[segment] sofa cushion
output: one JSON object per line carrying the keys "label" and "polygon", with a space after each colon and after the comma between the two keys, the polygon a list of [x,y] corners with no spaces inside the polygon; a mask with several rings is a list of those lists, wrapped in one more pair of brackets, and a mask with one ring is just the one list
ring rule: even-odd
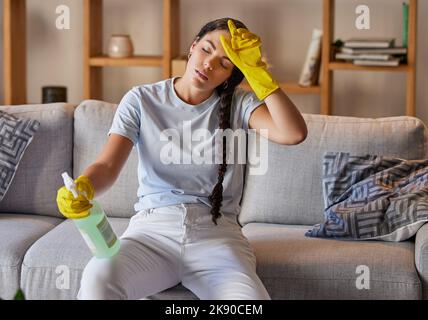
{"label": "sofa cushion", "polygon": [[63,184],[61,176],[62,172],[67,171],[71,173],[72,166],[73,124],[74,105],[59,103],[52,104],[28,105],[8,107],[0,107],[0,109],[20,118],[38,120],[40,126],[32,142],[28,147],[20,162],[19,167],[7,193],[0,203],[0,212],[25,213],[62,217],[58,210],[55,199],[58,188]]}
{"label": "sofa cushion", "polygon": [[[72,220],[68,219],[40,238],[28,251],[23,262],[22,267],[21,285],[27,299],[76,299],[82,274],[84,268],[91,258],[91,254],[89,249],[82,238]],[[185,299],[197,299],[195,295],[180,284],[172,288],[146,298],[146,300]],[[129,223],[129,219],[119,218],[108,218],[115,232],[119,236],[124,232]]]}
{"label": "sofa cushion", "polygon": [[422,299],[422,286],[415,267],[414,242],[408,241],[398,243],[377,241],[345,241],[305,237],[305,233],[311,226],[251,223],[244,226],[243,233],[249,240],[254,250],[257,260],[257,272],[273,299]]}
{"label": "sofa cushion", "polygon": [[0,178],[0,202],[8,190],[19,166],[19,163],[25,151],[33,139],[33,137],[40,125],[38,121],[30,119],[21,119],[11,114],[0,111],[0,135],[1,139],[0,148],[0,169],[1,173]]}
{"label": "sofa cushion", "polygon": [[348,153],[329,152],[324,156],[323,167],[323,190],[325,207],[323,223],[316,225],[305,235],[315,237],[325,237],[367,240],[404,241],[414,236],[420,227],[428,221],[428,159],[420,160],[407,160],[399,158],[370,155],[352,155]]}
{"label": "sofa cushion", "polygon": [[[22,265],[21,286],[27,299],[75,299],[79,288],[82,271],[92,256],[90,251],[72,220],[67,219],[35,242],[26,254]],[[119,237],[123,233],[129,223],[129,219],[111,218],[109,220],[114,230]]]}
{"label": "sofa cushion", "polygon": [[[79,175],[90,165],[94,162],[100,153],[108,138],[107,134],[110,128],[117,106],[118,105],[94,100],[85,100],[77,108],[75,112],[74,145],[74,167],[73,171],[76,178]],[[129,157],[118,178],[110,189],[99,197],[96,198],[103,208],[108,216],[115,217],[130,217],[135,214],[134,205],[137,201],[138,178],[137,173],[138,156],[135,147],[134,147]]]}
{"label": "sofa cushion", "polygon": [[363,118],[303,114],[308,127],[308,135],[305,141],[297,145],[281,145],[268,141],[268,151],[266,155],[261,147],[260,155],[254,151],[254,144],[248,144],[249,163],[257,163],[257,157],[265,157],[268,169],[265,175],[249,175],[247,166],[246,178],[239,220],[242,225],[251,222],[312,225],[323,221],[322,166],[323,155],[328,151],[345,152],[356,154],[373,154],[398,157],[405,159],[422,159],[428,156],[428,134],[425,125],[417,118],[404,116],[373,119]]}
{"label": "sofa cushion", "polygon": [[423,299],[428,300],[428,224],[425,224],[420,228],[416,234],[415,239],[415,265],[418,271],[419,276],[421,280],[423,289]]}
{"label": "sofa cushion", "polygon": [[18,214],[12,214],[0,213],[0,298],[5,299],[12,299],[19,287],[21,268],[21,264],[28,249],[40,237],[60,223],[62,219],[52,217]]}

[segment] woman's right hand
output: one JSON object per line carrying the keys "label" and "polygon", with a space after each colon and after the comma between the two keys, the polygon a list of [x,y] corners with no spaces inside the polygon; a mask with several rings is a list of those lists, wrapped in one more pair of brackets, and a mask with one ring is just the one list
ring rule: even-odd
{"label": "woman's right hand", "polygon": [[89,215],[89,209],[93,206],[90,202],[94,196],[94,189],[92,184],[88,177],[82,175],[78,177],[75,181],[76,187],[78,193],[78,197],[74,198],[73,194],[64,186],[59,189],[57,193],[57,204],[60,212],[67,218],[75,219],[78,218],[83,218]]}

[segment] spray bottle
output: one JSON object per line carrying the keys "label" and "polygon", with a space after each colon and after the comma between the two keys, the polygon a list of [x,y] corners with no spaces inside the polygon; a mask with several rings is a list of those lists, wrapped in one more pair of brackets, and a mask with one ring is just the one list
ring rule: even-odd
{"label": "spray bottle", "polygon": [[[89,211],[89,215],[85,217],[73,219],[74,222],[94,256],[98,258],[108,258],[114,256],[119,250],[120,246],[120,242],[113,230],[103,210],[98,202],[91,200],[92,207]],[[65,171],[62,175],[65,187],[71,192],[76,199],[78,195],[75,182]]]}

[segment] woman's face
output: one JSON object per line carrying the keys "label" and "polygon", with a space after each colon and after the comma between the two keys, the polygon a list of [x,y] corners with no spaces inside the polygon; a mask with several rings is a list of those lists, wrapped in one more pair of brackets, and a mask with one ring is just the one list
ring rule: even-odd
{"label": "woman's face", "polygon": [[225,30],[216,30],[206,34],[198,41],[193,43],[190,50],[191,56],[187,64],[186,71],[186,75],[194,86],[203,90],[212,90],[223,83],[231,76],[234,66],[227,56],[220,41],[220,35],[224,35],[226,39],[230,41],[231,37],[229,32]]}

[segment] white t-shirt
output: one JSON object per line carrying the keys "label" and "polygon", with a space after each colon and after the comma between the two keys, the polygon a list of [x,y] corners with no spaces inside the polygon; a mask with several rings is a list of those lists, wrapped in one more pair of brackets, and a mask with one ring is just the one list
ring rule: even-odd
{"label": "white t-shirt", "polygon": [[[215,91],[208,99],[197,105],[190,105],[178,97],[173,86],[175,77],[152,84],[136,86],[126,93],[119,104],[108,134],[114,133],[126,137],[132,141],[138,152],[138,178],[139,186],[137,194],[139,200],[134,207],[137,212],[141,210],[183,203],[203,203],[211,207],[208,197],[218,180],[218,170],[222,152],[219,136],[221,132],[219,128],[218,109],[220,105],[220,97]],[[239,214],[242,195],[245,169],[245,162],[237,161],[238,149],[246,154],[247,143],[237,146],[239,139],[235,138],[233,148],[235,154],[233,163],[228,163],[223,182],[223,199],[220,211],[224,213]],[[248,129],[248,121],[252,111],[263,103],[253,93],[236,88],[232,101],[231,112],[231,129],[235,132],[245,133]],[[208,157],[211,151],[212,157]]]}

